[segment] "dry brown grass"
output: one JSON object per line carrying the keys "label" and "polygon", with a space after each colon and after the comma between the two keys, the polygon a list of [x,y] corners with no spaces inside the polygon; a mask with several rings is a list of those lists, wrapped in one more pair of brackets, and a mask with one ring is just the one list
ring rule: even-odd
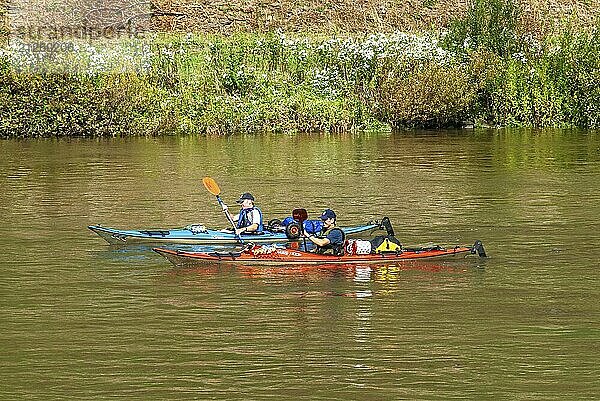
{"label": "dry brown grass", "polygon": [[[225,0],[157,0],[157,5],[160,9],[178,14],[169,16],[156,17],[153,21],[156,28],[165,31],[197,31],[226,34],[239,31],[265,32],[279,29],[286,32],[342,33],[405,31],[419,31],[444,27],[453,19],[464,13],[468,3],[464,0],[266,0],[244,0],[236,2]],[[592,25],[600,14],[600,0],[528,0],[520,2],[524,13],[523,21],[531,30],[547,33],[556,29],[564,19],[574,18],[583,26]]]}
{"label": "dry brown grass", "polygon": [[[241,31],[258,32],[276,31],[323,34],[402,31],[407,32],[434,29],[445,27],[453,19],[460,16],[467,9],[467,0],[241,0],[233,2],[229,0],[148,0],[94,0],[83,4],[74,0],[0,0],[0,32],[9,28],[13,31],[23,25],[48,27],[55,26],[78,26],[84,23],[91,25],[107,25],[133,20],[139,23],[150,17],[147,11],[153,11],[150,19],[152,31],[199,32],[227,34]],[[525,29],[539,36],[558,30],[565,21],[570,21],[583,27],[592,26],[600,15],[600,0],[521,0],[522,20]],[[17,10],[16,15],[9,10]],[[95,21],[84,20],[90,17]]]}

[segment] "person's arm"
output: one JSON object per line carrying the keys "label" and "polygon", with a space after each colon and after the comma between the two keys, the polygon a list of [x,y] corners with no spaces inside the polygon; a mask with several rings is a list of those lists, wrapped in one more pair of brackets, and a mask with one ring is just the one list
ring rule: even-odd
{"label": "person's arm", "polygon": [[236,222],[239,217],[239,214],[232,216],[227,205],[223,203],[222,206],[223,211],[226,215],[226,217],[227,217],[233,221]]}
{"label": "person's arm", "polygon": [[247,232],[253,232],[257,230],[259,225],[256,223],[254,223],[246,227],[236,229],[236,234],[239,234],[237,235]]}
{"label": "person's arm", "polygon": [[330,242],[329,238],[325,237],[326,238],[319,238],[313,235],[314,234],[309,234],[307,237],[310,241],[319,246],[322,247],[330,244]]}

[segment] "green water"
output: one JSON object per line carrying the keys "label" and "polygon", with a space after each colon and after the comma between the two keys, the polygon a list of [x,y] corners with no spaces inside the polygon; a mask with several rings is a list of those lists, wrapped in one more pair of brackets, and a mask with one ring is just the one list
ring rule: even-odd
{"label": "green water", "polygon": [[[598,285],[600,257],[600,134],[596,131],[470,131],[340,135],[280,135],[192,138],[0,141],[0,227],[1,351],[0,356],[0,399],[151,399],[170,400],[193,399],[244,400],[282,399],[363,400],[406,399],[520,399],[537,400],[596,399],[600,393],[600,290]],[[202,176],[212,176],[221,186],[223,199],[232,206],[241,192],[251,191],[268,219],[287,216],[294,207],[305,207],[313,218],[326,206],[336,210],[341,225],[359,224],[389,215],[399,238],[407,245],[434,243],[453,245],[482,240],[491,258],[443,262],[302,271],[279,268],[214,267],[179,270],[145,247],[112,248],[85,227],[96,223],[119,228],[171,228],[199,222],[215,228],[227,225],[214,198],[200,184]]]}

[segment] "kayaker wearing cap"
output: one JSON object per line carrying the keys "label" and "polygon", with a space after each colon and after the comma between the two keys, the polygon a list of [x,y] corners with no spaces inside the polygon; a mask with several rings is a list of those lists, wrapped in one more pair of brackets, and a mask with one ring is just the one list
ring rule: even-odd
{"label": "kayaker wearing cap", "polygon": [[320,235],[316,236],[310,233],[307,238],[317,246],[315,252],[323,254],[332,254],[338,256],[343,255],[345,236],[344,232],[340,229],[336,227],[336,215],[334,211],[330,209],[325,209],[320,217],[323,222],[323,228]]}
{"label": "kayaker wearing cap", "polygon": [[247,192],[242,194],[236,202],[242,207],[239,213],[232,217],[229,213],[227,206],[223,204],[223,210],[228,214],[229,214],[233,221],[237,221],[235,232],[238,235],[245,233],[250,233],[264,231],[262,213],[260,209],[254,205],[255,199],[252,194]]}

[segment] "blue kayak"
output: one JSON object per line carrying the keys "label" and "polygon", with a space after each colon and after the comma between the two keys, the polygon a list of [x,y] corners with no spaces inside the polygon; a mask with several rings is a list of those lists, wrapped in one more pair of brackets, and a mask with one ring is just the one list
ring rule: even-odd
{"label": "blue kayak", "polygon": [[[91,225],[87,227],[106,240],[109,244],[118,245],[151,243],[195,244],[218,245],[237,244],[238,240],[232,231],[207,229],[201,225],[193,225],[183,228],[172,229],[128,230],[122,230],[95,225]],[[290,235],[290,231],[272,231],[266,230],[258,234],[244,233],[241,237],[244,242],[250,242],[259,244],[272,243],[282,243],[299,240],[297,233]],[[381,228],[380,222],[369,222],[368,224],[341,228],[346,234],[350,235]]]}

